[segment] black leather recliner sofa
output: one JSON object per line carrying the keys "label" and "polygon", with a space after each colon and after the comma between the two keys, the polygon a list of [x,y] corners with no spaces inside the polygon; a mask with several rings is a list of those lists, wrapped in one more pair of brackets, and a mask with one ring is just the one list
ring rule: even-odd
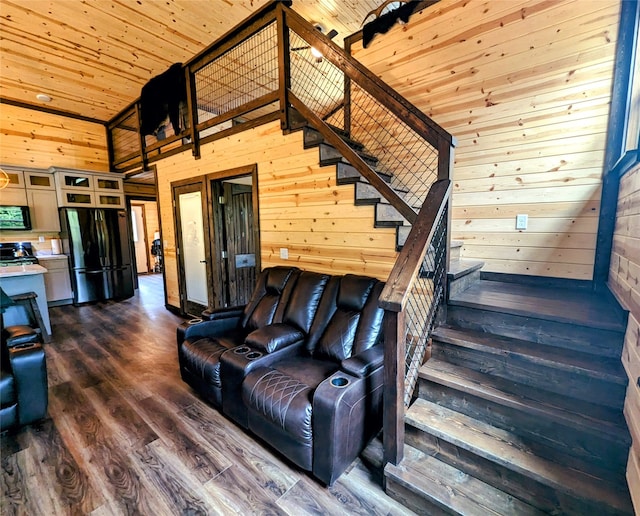
{"label": "black leather recliner sofa", "polygon": [[46,416],[48,404],[48,389],[45,353],[39,341],[40,336],[28,326],[17,325],[2,330],[2,334],[0,370],[0,431],[36,422]]}
{"label": "black leather recliner sofa", "polygon": [[[205,398],[222,408],[223,413],[276,449],[299,467],[311,472],[325,484],[331,485],[358,455],[381,426],[383,379],[382,312],[377,302],[384,283],[376,279],[358,275],[330,276],[291,268],[275,267],[262,271],[250,302],[244,307],[211,311],[203,314],[204,321],[196,324],[185,323],[178,328],[178,349],[182,378]],[[234,313],[233,322],[225,314]]]}

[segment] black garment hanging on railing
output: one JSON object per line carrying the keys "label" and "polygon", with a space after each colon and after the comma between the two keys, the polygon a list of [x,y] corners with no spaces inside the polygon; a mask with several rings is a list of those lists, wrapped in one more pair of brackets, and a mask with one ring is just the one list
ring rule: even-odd
{"label": "black garment hanging on railing", "polygon": [[142,87],[140,99],[140,132],[142,136],[154,134],[168,115],[176,136],[181,132],[180,121],[180,104],[186,102],[186,81],[182,63],[175,63],[165,72],[152,78]]}

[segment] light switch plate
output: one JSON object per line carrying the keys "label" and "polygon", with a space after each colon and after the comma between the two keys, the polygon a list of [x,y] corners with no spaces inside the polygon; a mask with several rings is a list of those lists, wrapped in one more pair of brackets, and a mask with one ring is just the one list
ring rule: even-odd
{"label": "light switch plate", "polygon": [[280,248],[280,258],[285,260],[288,259],[288,248]]}
{"label": "light switch plate", "polygon": [[528,215],[524,214],[520,214],[516,215],[516,229],[519,230],[526,230],[528,225]]}

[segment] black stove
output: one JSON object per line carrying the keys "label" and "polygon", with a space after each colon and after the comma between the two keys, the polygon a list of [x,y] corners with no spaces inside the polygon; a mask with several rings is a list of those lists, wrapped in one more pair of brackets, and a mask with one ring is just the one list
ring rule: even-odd
{"label": "black stove", "polygon": [[6,243],[0,243],[0,266],[23,265],[37,264],[38,260],[34,255],[31,243],[27,242]]}

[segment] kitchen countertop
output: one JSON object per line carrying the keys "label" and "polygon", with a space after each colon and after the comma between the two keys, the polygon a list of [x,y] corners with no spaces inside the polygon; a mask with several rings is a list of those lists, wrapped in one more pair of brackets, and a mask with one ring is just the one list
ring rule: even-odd
{"label": "kitchen countertop", "polygon": [[10,266],[0,267],[0,278],[34,275],[43,274],[48,270],[40,265],[34,264],[30,264],[28,265],[14,265]]}
{"label": "kitchen countertop", "polygon": [[41,259],[49,260],[50,258],[51,260],[58,259],[68,259],[67,255],[63,254],[57,254],[55,255],[50,253],[39,251],[35,253],[36,258]]}

